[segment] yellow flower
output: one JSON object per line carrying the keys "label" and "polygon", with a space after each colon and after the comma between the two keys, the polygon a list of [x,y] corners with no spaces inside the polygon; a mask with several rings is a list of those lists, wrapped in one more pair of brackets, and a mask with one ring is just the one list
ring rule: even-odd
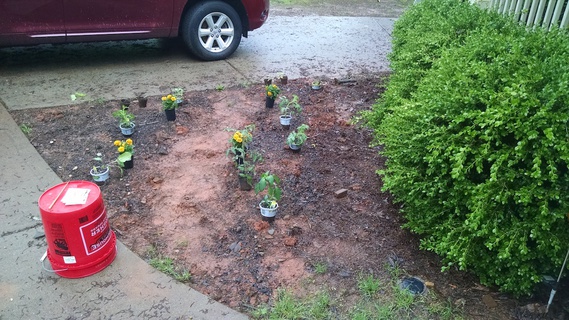
{"label": "yellow flower", "polygon": [[242,134],[239,132],[235,132],[235,135],[234,133],[233,138],[236,142],[241,143],[243,141],[242,138]]}
{"label": "yellow flower", "polygon": [[170,94],[168,94],[167,97],[169,99],[171,99],[173,96]]}
{"label": "yellow flower", "polygon": [[270,98],[273,94],[273,93],[269,91],[268,93],[267,91],[267,94]]}
{"label": "yellow flower", "polygon": [[118,147],[119,145],[120,147],[121,142],[119,140],[115,140],[114,143],[114,145]]}
{"label": "yellow flower", "polygon": [[126,140],[126,144],[128,145],[132,145],[133,143],[132,138],[131,140],[130,138]]}
{"label": "yellow flower", "polygon": [[123,153],[125,150],[126,149],[122,146],[119,146],[121,147],[117,147],[119,148],[117,149],[119,153]]}
{"label": "yellow flower", "polygon": [[168,99],[166,98],[168,97],[164,96],[161,98],[163,102],[164,101]]}
{"label": "yellow flower", "polygon": [[171,102],[172,101],[176,101],[177,99],[176,98],[172,96],[173,97],[170,97]]}

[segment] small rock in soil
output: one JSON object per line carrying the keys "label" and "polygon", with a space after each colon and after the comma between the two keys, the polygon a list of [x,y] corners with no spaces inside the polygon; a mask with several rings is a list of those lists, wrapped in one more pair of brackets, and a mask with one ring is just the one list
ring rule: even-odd
{"label": "small rock in soil", "polygon": [[493,298],[492,296],[488,295],[483,295],[482,297],[482,301],[484,302],[486,306],[490,308],[494,308],[497,307],[497,303],[496,302]]}
{"label": "small rock in soil", "polygon": [[271,229],[268,230],[268,234],[271,235],[273,235],[275,232],[275,230],[271,228]]}
{"label": "small rock in soil", "polygon": [[358,191],[362,189],[362,186],[359,184],[356,184],[352,185],[348,188],[354,191]]}
{"label": "small rock in soil", "polygon": [[340,189],[335,192],[335,197],[338,198],[342,198],[346,196],[347,196],[348,190],[346,189]]}
{"label": "small rock in soil", "polygon": [[256,231],[261,231],[270,227],[270,224],[266,221],[258,221],[254,223],[254,226],[253,226]]}
{"label": "small rock in soil", "polygon": [[284,244],[287,246],[291,246],[291,247],[296,245],[298,240],[294,237],[287,237],[286,239],[285,237]]}
{"label": "small rock in soil", "polygon": [[168,150],[166,146],[160,146],[158,152],[158,154],[163,155],[168,155]]}
{"label": "small rock in soil", "polygon": [[343,270],[338,273],[339,275],[340,276],[346,278],[351,276],[351,273],[350,272],[346,270]]}

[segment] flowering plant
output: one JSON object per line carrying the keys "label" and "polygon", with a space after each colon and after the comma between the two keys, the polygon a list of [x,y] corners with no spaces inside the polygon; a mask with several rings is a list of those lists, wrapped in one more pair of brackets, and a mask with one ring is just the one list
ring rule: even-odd
{"label": "flowering plant", "polygon": [[249,125],[245,126],[245,128],[240,130],[236,130],[229,141],[230,145],[229,149],[227,150],[227,154],[231,153],[234,155],[233,159],[238,162],[242,162],[244,158],[245,154],[245,150],[250,142],[251,143],[253,138],[252,133],[255,128],[254,123]]}
{"label": "flowering plant", "polygon": [[164,96],[160,99],[162,100],[163,110],[173,110],[177,108],[179,106],[178,105],[176,97],[170,94],[166,95],[168,96]]}
{"label": "flowering plant", "polygon": [[274,100],[280,93],[280,89],[277,85],[273,84],[272,84],[265,86],[266,92],[266,96],[269,98]]}
{"label": "flowering plant", "polygon": [[119,155],[116,160],[120,167],[124,167],[124,162],[132,160],[132,156],[134,152],[134,147],[133,140],[131,139],[125,139],[127,140],[120,141],[118,140],[114,141],[114,145],[117,147],[117,151]]}

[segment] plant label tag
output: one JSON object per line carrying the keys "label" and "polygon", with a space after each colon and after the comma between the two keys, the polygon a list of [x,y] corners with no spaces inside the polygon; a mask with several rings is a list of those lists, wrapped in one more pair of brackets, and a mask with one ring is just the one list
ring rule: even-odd
{"label": "plant label tag", "polygon": [[66,205],[82,205],[86,204],[90,190],[90,189],[73,188],[69,188],[66,192],[64,196],[61,201]]}

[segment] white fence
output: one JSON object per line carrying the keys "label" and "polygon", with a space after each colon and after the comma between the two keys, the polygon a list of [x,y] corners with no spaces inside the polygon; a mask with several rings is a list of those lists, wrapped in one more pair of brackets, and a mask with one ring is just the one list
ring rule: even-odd
{"label": "white fence", "polygon": [[511,15],[517,20],[529,27],[540,26],[551,29],[554,25],[560,28],[569,28],[569,0],[491,0],[490,7],[496,10],[500,13]]}

